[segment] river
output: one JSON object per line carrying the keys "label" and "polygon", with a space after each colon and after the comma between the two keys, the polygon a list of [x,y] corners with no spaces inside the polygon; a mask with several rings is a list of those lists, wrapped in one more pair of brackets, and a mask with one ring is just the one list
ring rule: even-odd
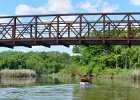
{"label": "river", "polygon": [[140,83],[139,81],[127,80],[119,80],[101,79],[94,79],[92,80],[92,84],[88,86],[80,86],[79,84],[79,80],[74,78],[75,79],[67,78],[58,79],[54,78],[42,77],[43,78],[31,79],[29,80],[25,79],[5,80],[1,80],[0,87],[0,100],[140,100]]}

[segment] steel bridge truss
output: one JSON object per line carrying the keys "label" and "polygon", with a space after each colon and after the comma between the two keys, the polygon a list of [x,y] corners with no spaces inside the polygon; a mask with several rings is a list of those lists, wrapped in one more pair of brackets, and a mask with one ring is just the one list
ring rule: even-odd
{"label": "steel bridge truss", "polygon": [[30,47],[38,45],[42,45],[48,47],[52,45],[63,45],[69,47],[69,45],[87,45],[85,46],[94,45],[104,45],[102,44],[111,45],[140,45],[140,13],[83,13],[81,14],[58,14],[38,15],[34,15],[12,16],[4,16],[0,17],[0,46],[3,47],[7,47],[12,48],[15,46],[23,46]]}

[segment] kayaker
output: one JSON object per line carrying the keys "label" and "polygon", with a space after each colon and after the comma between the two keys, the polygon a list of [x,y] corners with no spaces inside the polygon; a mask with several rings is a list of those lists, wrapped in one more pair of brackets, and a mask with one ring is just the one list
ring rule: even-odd
{"label": "kayaker", "polygon": [[85,73],[81,78],[81,82],[89,82],[89,79],[87,75]]}

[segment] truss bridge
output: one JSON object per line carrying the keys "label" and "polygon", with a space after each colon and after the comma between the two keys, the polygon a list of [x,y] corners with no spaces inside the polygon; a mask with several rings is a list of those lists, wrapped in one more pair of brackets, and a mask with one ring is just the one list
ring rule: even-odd
{"label": "truss bridge", "polygon": [[69,47],[69,45],[87,45],[85,46],[94,45],[130,45],[128,46],[135,45],[140,45],[140,12],[128,12],[126,13],[90,13],[58,14],[34,15],[30,15],[8,16],[0,16],[0,47],[7,47],[12,48],[15,46],[21,46],[30,47],[38,45],[42,45],[48,47],[52,45],[63,45],[67,47]]}

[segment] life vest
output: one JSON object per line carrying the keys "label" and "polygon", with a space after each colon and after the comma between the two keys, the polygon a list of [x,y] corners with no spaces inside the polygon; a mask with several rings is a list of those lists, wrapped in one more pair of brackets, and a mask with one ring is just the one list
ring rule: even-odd
{"label": "life vest", "polygon": [[81,76],[81,82],[88,82],[89,80],[87,76],[83,76],[82,78]]}

